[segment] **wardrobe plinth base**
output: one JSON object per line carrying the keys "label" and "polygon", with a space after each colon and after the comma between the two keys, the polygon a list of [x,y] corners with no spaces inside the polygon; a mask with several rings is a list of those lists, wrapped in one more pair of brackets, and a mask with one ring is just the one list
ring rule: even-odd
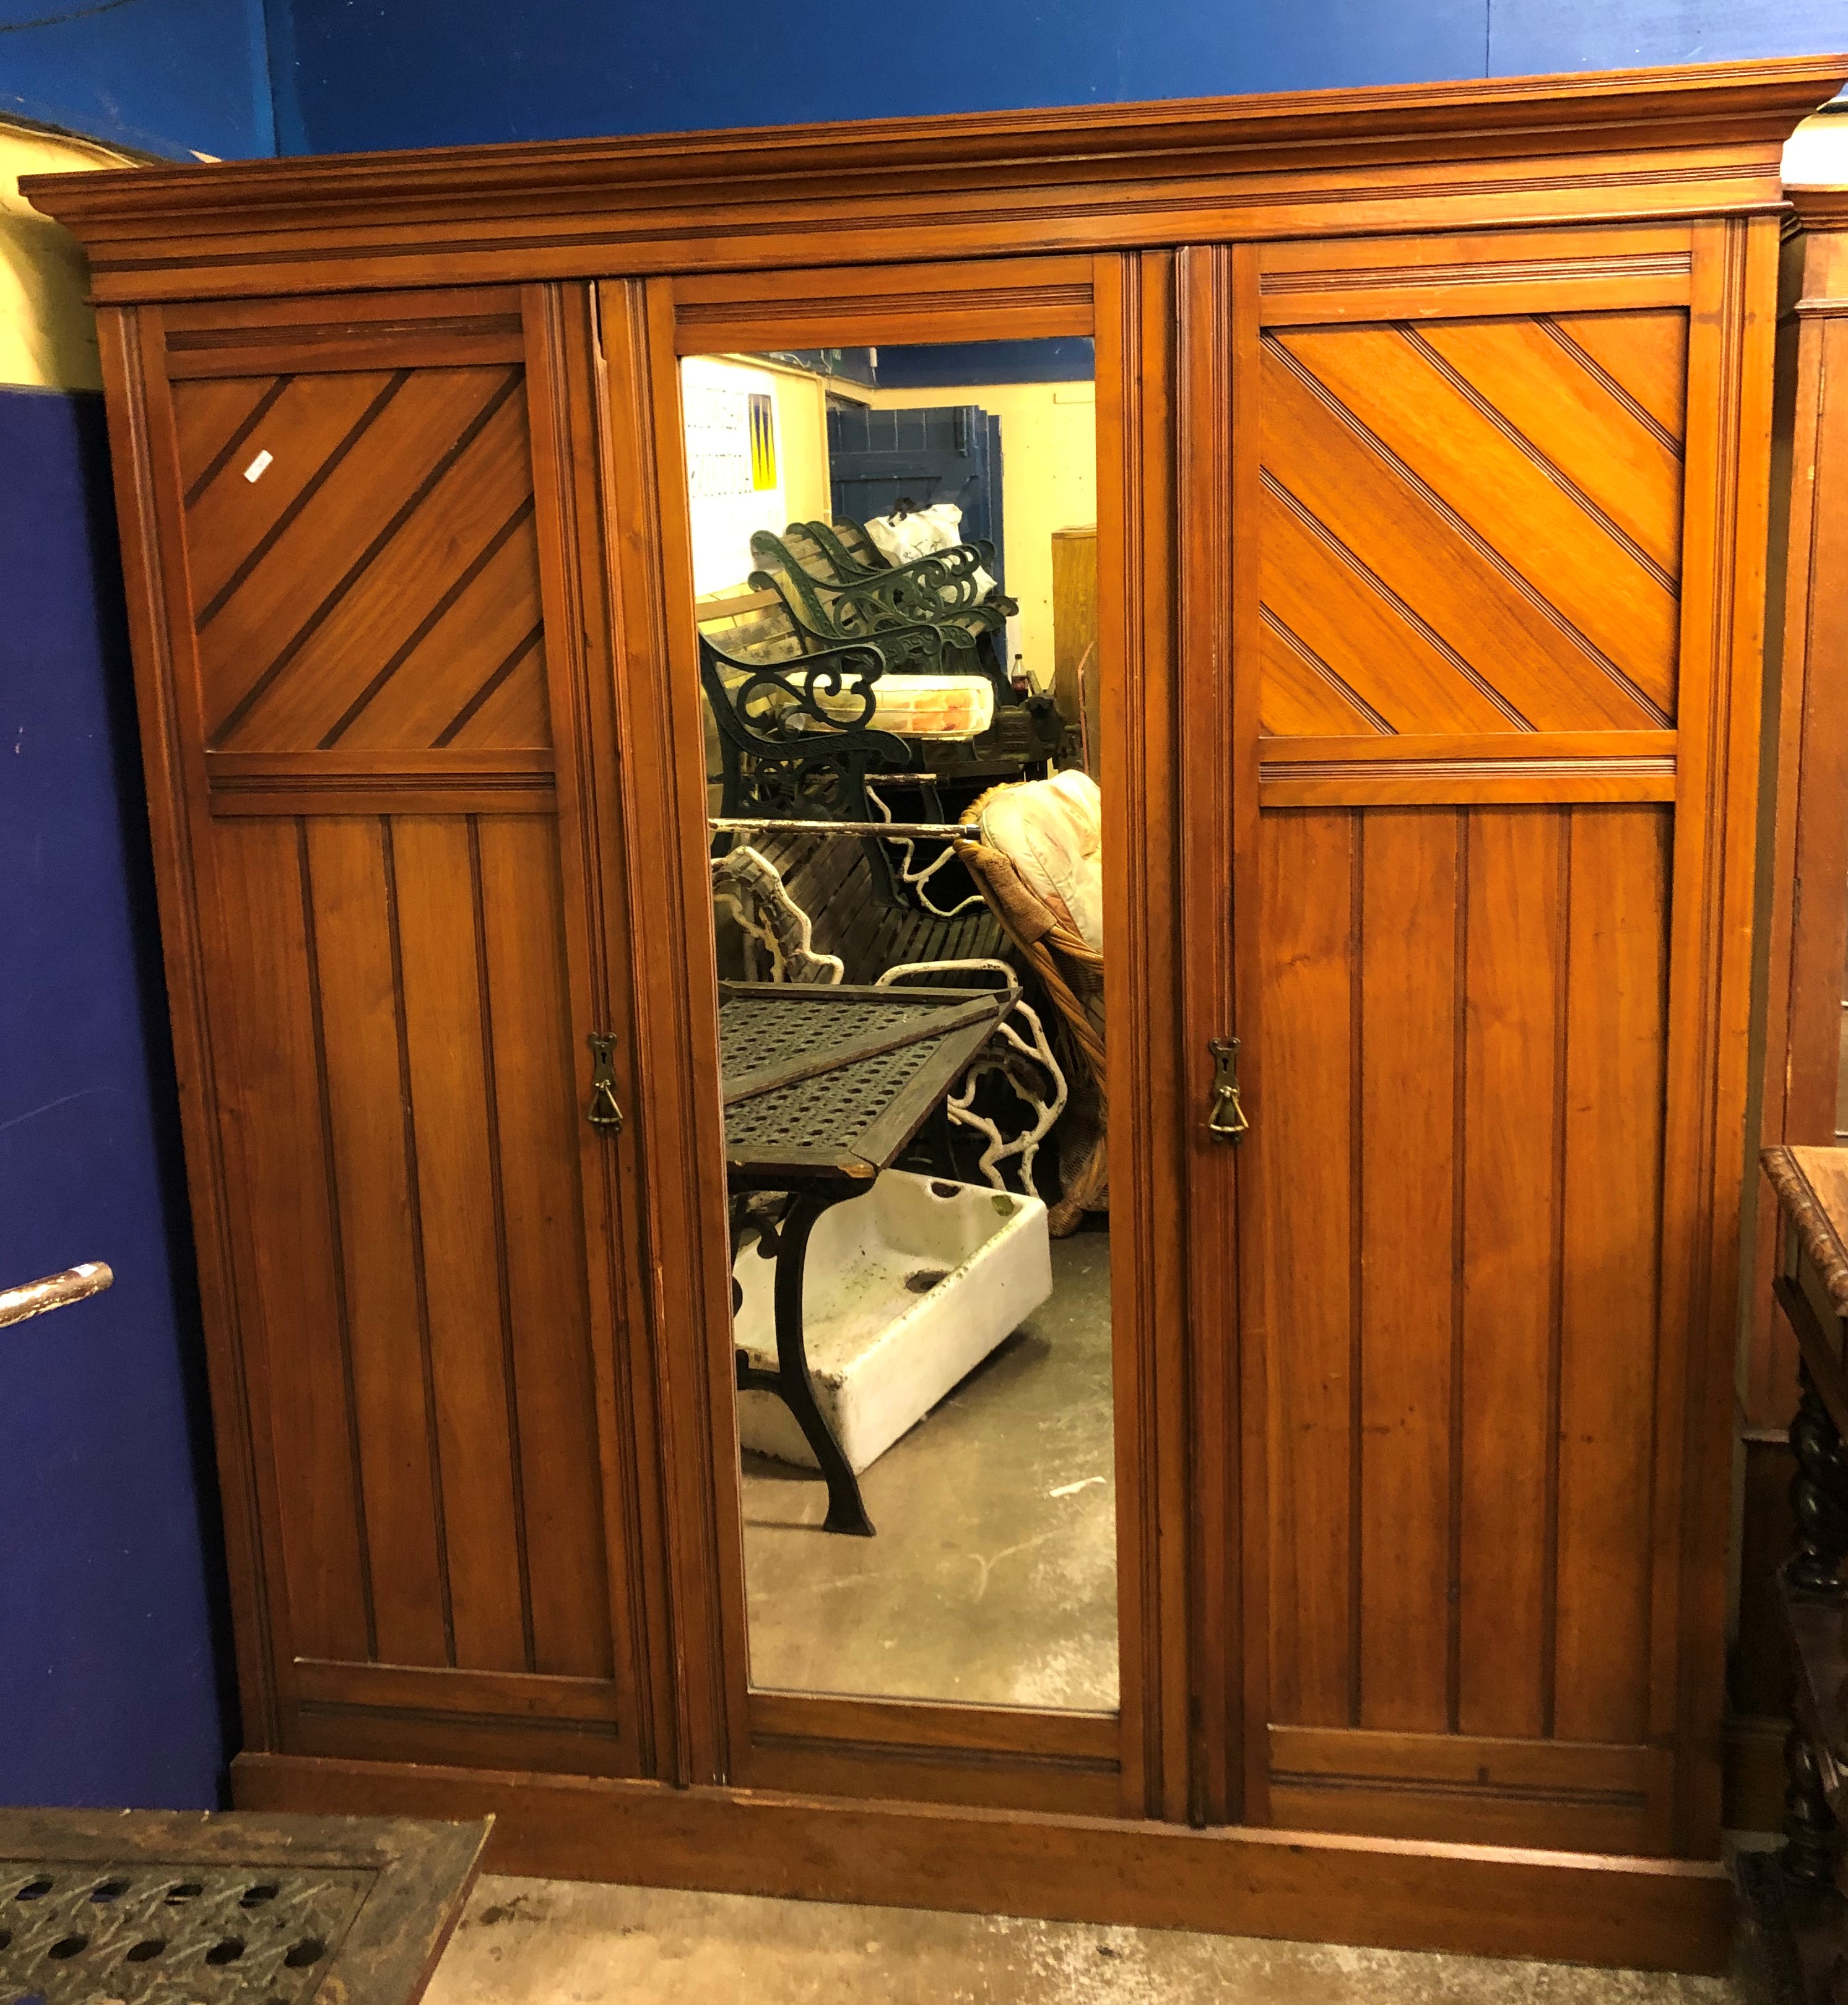
{"label": "wardrobe plinth base", "polygon": [[1724,1971],[1730,1958],[1734,1903],[1730,1881],[1720,1863],[1237,1828],[1214,1829],[1035,1813],[831,1799],[733,1789],[245,1753],[234,1764],[234,1793],[239,1808],[455,1818],[496,1816],[485,1866],[489,1871],[860,1904],[891,1905],[1709,1974]]}

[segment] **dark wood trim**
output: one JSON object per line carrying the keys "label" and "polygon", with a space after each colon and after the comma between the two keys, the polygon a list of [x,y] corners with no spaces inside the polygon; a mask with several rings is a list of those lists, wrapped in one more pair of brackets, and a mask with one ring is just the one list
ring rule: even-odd
{"label": "dark wood trim", "polygon": [[1258,788],[1264,807],[1349,806],[1396,804],[1671,802],[1676,799],[1675,763],[1672,757],[1600,759],[1410,759],[1390,764],[1369,759],[1267,760],[1260,766]]}
{"label": "dark wood trim", "polygon": [[1265,328],[1358,321],[1432,320],[1551,311],[1629,310],[1687,304],[1692,262],[1685,224],[1653,221],[1604,231],[1590,244],[1581,231],[1543,230],[1354,238],[1331,244],[1309,241],[1266,244],[1259,255],[1258,307]]}
{"label": "dark wood trim", "polygon": [[1270,1800],[1277,1822],[1288,1828],[1365,1831],[1404,1838],[1463,1835],[1483,1843],[1546,1843],[1565,1851],[1599,1850],[1657,1856],[1669,1849],[1674,1763],[1669,1751],[1644,1747],[1495,1739],[1461,1734],[1405,1733],[1273,1726],[1270,1733]]}
{"label": "dark wood trim", "polygon": [[[1189,1321],[1196,1345],[1191,1426],[1199,1547],[1195,1562],[1194,1679],[1214,1699],[1202,1708],[1190,1807],[1208,1822],[1249,1819],[1263,1796],[1263,1765],[1250,1766],[1241,1666],[1251,1554],[1240,1554],[1240,1526],[1256,1498],[1248,1480],[1241,1508],[1241,1360],[1249,1331],[1241,1312],[1240,1164],[1238,1153],[1203,1134],[1211,1067],[1207,1037],[1251,1034],[1237,1015],[1235,939],[1242,887],[1238,880],[1238,809],[1222,729],[1179,733],[1176,749],[1181,837],[1178,874],[1179,903],[1192,919],[1182,932],[1177,1072],[1187,1231]],[[1179,500],[1177,620],[1182,683],[1176,707],[1182,715],[1226,719],[1246,697],[1232,648],[1226,551],[1235,578],[1243,570],[1225,464],[1237,419],[1231,322],[1232,265],[1246,254],[1217,247],[1187,248],[1178,259],[1175,493]]]}
{"label": "dark wood trim", "polygon": [[1260,734],[1256,741],[1261,768],[1283,771],[1299,763],[1362,763],[1381,768],[1433,760],[1474,762],[1672,760],[1676,742],[1674,731],[1512,732],[1431,736],[1392,732],[1328,736],[1291,736]]}
{"label": "dark wood trim", "polygon": [[750,1694],[751,1739],[742,1782],[754,1788],[855,1797],[985,1805],[1109,1817],[1119,1807],[1120,1726],[1115,1715],[851,1698],[755,1690]]}
{"label": "dark wood trim", "polygon": [[1183,936],[1177,903],[1175,760],[1181,711],[1174,599],[1175,258],[1159,251],[1096,260],[1098,654],[1106,905],[1104,972],[1112,1199],[1112,1290],[1123,1814],[1185,1817],[1190,1798],[1188,1575],[1193,1524],[1187,1471],[1186,1330],[1182,1206],[1175,941]]}
{"label": "dark wood trim", "polygon": [[189,342],[172,343],[168,374],[174,381],[294,374],[309,368],[316,373],[385,370],[410,367],[473,367],[519,362],[522,359],[520,320],[517,313],[468,318],[328,326],[281,326],[253,331],[231,329],[196,335]]}
{"label": "dark wood trim", "polygon": [[511,1723],[525,1719],[578,1722],[610,1731],[617,1716],[613,1680],[523,1673],[473,1671],[441,1667],[297,1659],[294,1669],[302,1702],[332,1707],[387,1708],[402,1703],[426,1712],[493,1717]]}
{"label": "dark wood trim", "polygon": [[922,118],[114,173],[28,177],[27,195],[83,237],[99,300],[293,293],[489,280],[509,274],[543,279],[813,265],[818,255],[852,264],[1260,238],[1713,213],[1778,206],[1779,149],[1794,124],[1839,88],[1848,58],[1814,58],[1667,69]]}
{"label": "dark wood trim", "polygon": [[1733,1894],[1723,1867],[1712,1863],[1113,1820],[634,1783],[247,1754],[234,1764],[234,1790],[241,1807],[497,1817],[487,1863],[494,1870],[762,1894],[1698,1972],[1723,1972],[1730,1954]]}
{"label": "dark wood trim", "polygon": [[476,753],[463,751],[395,752],[379,753],[248,753],[208,750],[202,755],[213,816],[554,813],[557,806],[550,752]]}
{"label": "dark wood trim", "polygon": [[1667,1171],[1658,1381],[1662,1429],[1657,1464],[1649,1736],[1672,1737],[1678,1754],[1674,1849],[1684,1856],[1711,1856],[1720,1835],[1726,1578],[1711,1557],[1727,1550],[1731,1483],[1731,1431],[1748,1090],[1745,1066],[1720,1063],[1720,1052],[1745,1051],[1750,1034],[1760,741],[1777,223],[1760,216],[1697,225],[1688,359],[1676,833],[1671,866],[1669,1078],[1706,1081],[1700,1092],[1671,1093],[1665,1136]]}
{"label": "dark wood trim", "polygon": [[635,1283],[653,1336],[671,1670],[666,1690],[675,1709],[671,1757],[656,1771],[683,1783],[725,1779],[743,1726],[743,1543],[736,1508],[736,1451],[726,1235],[712,1226],[727,1215],[703,761],[683,755],[703,742],[670,285],[659,281],[610,283],[598,288],[611,487],[636,514],[619,522],[612,552],[617,637],[615,699],[621,825],[627,851],[648,862],[627,880],[629,936],[649,944],[628,971],[638,1062],[631,1086],[648,1262]]}
{"label": "dark wood trim", "polygon": [[992,340],[997,315],[1005,316],[1011,339],[1086,335],[1094,331],[1091,259],[1076,256],[985,261],[975,268],[957,263],[911,268],[828,269],[676,278],[674,285],[676,352],[681,355],[820,345],[877,345],[901,339],[947,342]]}
{"label": "dark wood trim", "polygon": [[[1231,847],[1217,861],[1232,889],[1231,982],[1223,997],[1249,1062],[1243,1073],[1257,1121],[1238,1153],[1237,1189],[1235,1322],[1239,1342],[1227,1448],[1236,1462],[1240,1534],[1233,1547],[1240,1569],[1235,1669],[1241,1696],[1235,1723],[1241,1736],[1242,1817],[1251,1824],[1271,1824],[1267,1724],[1272,1713],[1270,1572],[1271,1473],[1268,1386],[1271,1345],[1284,1336],[1274,1329],[1266,1283],[1263,1178],[1274,1174],[1261,1122],[1265,1090],[1259,929],[1262,908],[1260,792],[1253,765],[1261,725],[1261,569],[1253,539],[1233,539],[1234,563],[1220,569],[1212,618],[1231,686],[1229,815],[1216,840]],[[1232,247],[1222,266],[1218,313],[1229,437],[1214,484],[1214,504],[1226,511],[1222,533],[1238,519],[1260,520],[1263,503],[1260,455],[1254,444],[1261,429],[1261,250],[1245,244]],[[1225,1145],[1200,1139],[1196,1150],[1209,1149],[1221,1161]]]}
{"label": "dark wood trim", "polygon": [[[626,906],[630,858],[613,795],[619,792],[607,432],[601,399],[595,301],[589,287],[529,286],[522,290],[528,401],[566,937],[576,1104],[588,1104],[592,1075],[587,1038],[596,1031],[615,1035],[619,1090],[627,1106],[639,1067],[632,996],[637,972]],[[631,1772],[657,1772],[673,1757],[660,1479],[655,1448],[659,1396],[642,1275],[644,1211],[636,1153],[582,1124],[578,1168],[585,1236],[605,1544],[620,1720],[633,1724],[626,1741]]]}
{"label": "dark wood trim", "polygon": [[1109,1713],[843,1697],[759,1688],[750,1694],[754,1723],[769,1736],[848,1744],[896,1744],[975,1753],[1042,1750],[1046,1758],[1113,1770],[1117,1767],[1115,1715]]}
{"label": "dark wood trim", "polygon": [[188,771],[181,659],[174,644],[187,606],[184,567],[159,527],[165,510],[156,491],[153,401],[166,411],[158,343],[159,309],[100,311],[98,325],[149,809],[209,1383],[244,1734],[248,1746],[279,1746],[280,1705],[269,1643],[270,1554],[263,1535],[267,1508],[258,1461],[231,1220],[231,1176],[222,1149],[218,1108],[228,1085],[207,999],[213,989],[212,929],[202,914],[198,883],[206,829],[195,770]]}

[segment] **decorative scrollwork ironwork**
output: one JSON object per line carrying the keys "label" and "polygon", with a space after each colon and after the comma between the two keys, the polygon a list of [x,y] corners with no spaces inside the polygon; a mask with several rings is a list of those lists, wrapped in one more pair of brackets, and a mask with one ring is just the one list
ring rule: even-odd
{"label": "decorative scrollwork ironwork", "polygon": [[983,673],[994,686],[998,703],[1009,704],[1017,700],[993,642],[1018,606],[984,580],[979,550],[966,543],[877,571],[860,567],[857,577],[841,574],[811,525],[791,524],[782,538],[763,530],[750,537],[751,552],[761,567],[751,578],[752,589],[778,589],[798,623],[819,635],[838,639],[876,639],[884,647],[894,634],[933,629],[940,638],[929,644],[907,638],[891,656],[893,666],[938,671],[947,649],[975,658],[954,672]]}
{"label": "decorative scrollwork ironwork", "polygon": [[964,631],[927,619],[899,619],[881,609],[879,604],[853,591],[845,591],[824,601],[810,582],[795,574],[761,570],[751,573],[747,582],[751,591],[775,592],[798,631],[823,646],[858,642],[877,644],[891,672],[940,674],[968,673],[968,663],[949,658],[953,650],[966,655],[974,647],[973,637]]}
{"label": "decorative scrollwork ironwork", "polygon": [[[863,524],[849,518],[839,518],[831,524],[813,520],[799,526],[815,541],[843,581],[869,577],[895,567],[877,546]],[[981,568],[994,574],[996,557],[995,546],[985,539],[970,538],[957,548],[975,550]]]}
{"label": "decorative scrollwork ironwork", "polygon": [[[719,739],[722,812],[727,817],[758,814],[779,819],[873,821],[866,783],[870,772],[906,771],[915,764],[914,745],[891,732],[870,728],[877,706],[877,686],[887,668],[880,650],[864,644],[830,648],[782,659],[752,659],[730,655],[701,635],[701,677]],[[715,852],[722,855],[732,845],[730,836],[718,837]],[[879,867],[891,875],[880,845]]]}

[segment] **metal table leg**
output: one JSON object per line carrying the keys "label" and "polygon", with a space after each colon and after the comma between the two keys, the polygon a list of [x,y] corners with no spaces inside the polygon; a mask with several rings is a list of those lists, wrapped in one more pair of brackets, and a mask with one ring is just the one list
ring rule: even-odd
{"label": "metal table leg", "polygon": [[755,1217],[760,1235],[775,1234],[774,1311],[778,1366],[773,1372],[752,1365],[742,1348],[734,1352],[738,1389],[770,1392],[782,1399],[796,1420],[827,1484],[829,1502],[824,1530],[870,1537],[875,1530],[865,1510],[856,1477],[817,1403],[806,1354],[803,1298],[806,1253],[812,1228],[828,1208],[863,1192],[850,1189],[812,1193],[793,1192],[774,1228]]}

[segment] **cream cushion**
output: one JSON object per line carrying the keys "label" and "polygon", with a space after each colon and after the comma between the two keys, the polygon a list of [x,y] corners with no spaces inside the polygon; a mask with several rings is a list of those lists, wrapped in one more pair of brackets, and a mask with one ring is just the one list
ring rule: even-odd
{"label": "cream cushion", "polygon": [[1095,953],[1103,952],[1101,793],[1095,781],[1081,771],[1070,770],[1049,778],[997,788],[984,797],[978,810],[982,841],[1007,857],[1029,888]]}
{"label": "cream cushion", "polygon": [[[823,733],[827,727],[800,712],[798,691],[806,690],[824,717],[847,729],[887,731],[902,736],[966,741],[987,732],[994,721],[993,686],[985,677],[885,674],[873,684],[873,710],[863,722],[867,686],[863,678],[848,673],[841,688],[831,687],[826,672],[809,679],[803,674],[806,657],[796,656],[785,661],[768,662],[755,672],[727,665],[721,676],[728,690],[735,693],[750,681],[753,685],[749,705],[753,722],[764,725],[771,718],[786,717],[793,729]],[[785,676],[785,683],[766,678]]]}

